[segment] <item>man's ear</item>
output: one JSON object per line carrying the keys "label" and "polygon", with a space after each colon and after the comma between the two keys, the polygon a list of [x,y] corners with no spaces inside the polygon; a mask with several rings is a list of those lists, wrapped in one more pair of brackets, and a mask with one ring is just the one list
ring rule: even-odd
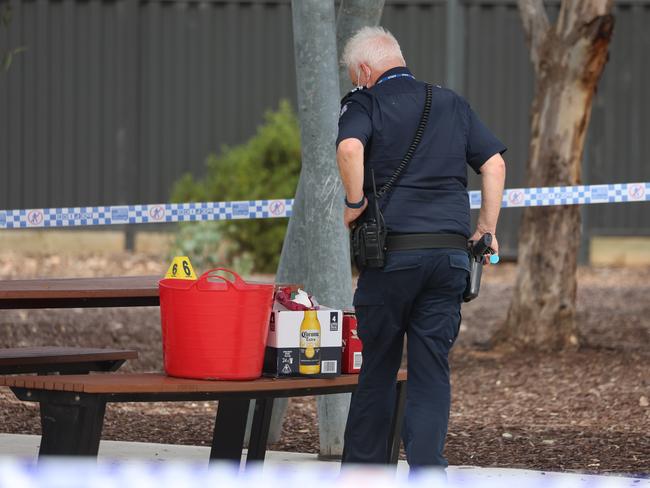
{"label": "man's ear", "polygon": [[362,62],[360,66],[364,76],[363,77],[364,82],[363,85],[365,86],[370,82],[372,71],[370,67],[366,64]]}

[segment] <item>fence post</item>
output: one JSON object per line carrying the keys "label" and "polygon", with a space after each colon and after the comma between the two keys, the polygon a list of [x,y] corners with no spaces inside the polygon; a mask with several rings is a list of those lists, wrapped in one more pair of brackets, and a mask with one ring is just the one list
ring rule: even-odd
{"label": "fence post", "polygon": [[[116,158],[116,166],[117,178],[120,183],[118,187],[118,200],[120,204],[126,204],[134,200],[138,183],[137,164],[139,138],[138,129],[138,97],[139,35],[138,37],[140,3],[135,0],[120,0],[116,6],[116,12],[119,20],[117,24],[117,56],[121,74],[117,79],[116,99],[117,123],[115,130]],[[135,228],[128,224],[125,228],[125,249],[133,252],[135,245]]]}
{"label": "fence post", "polygon": [[460,0],[446,0],[446,83],[447,87],[454,90],[459,93],[463,93],[465,88],[464,83],[465,42],[465,28],[463,7]]}

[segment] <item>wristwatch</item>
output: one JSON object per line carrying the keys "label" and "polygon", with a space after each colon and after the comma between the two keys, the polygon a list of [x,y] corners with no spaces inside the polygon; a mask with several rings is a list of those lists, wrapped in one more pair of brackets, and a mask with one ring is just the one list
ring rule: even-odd
{"label": "wristwatch", "polygon": [[362,208],[365,202],[365,194],[360,201],[355,203],[352,203],[347,200],[347,197],[344,198],[344,202],[347,207],[353,209],[358,209]]}

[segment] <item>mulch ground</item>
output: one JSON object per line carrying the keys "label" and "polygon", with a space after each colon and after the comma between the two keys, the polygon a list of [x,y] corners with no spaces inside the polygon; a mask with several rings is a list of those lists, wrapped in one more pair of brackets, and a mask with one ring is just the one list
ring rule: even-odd
{"label": "mulch ground", "polygon": [[[480,299],[463,307],[461,334],[452,354],[453,399],[446,453],[452,465],[494,466],[604,473],[650,473],[650,301],[646,300],[650,292],[650,269],[582,268],[579,272],[578,317],[582,346],[577,352],[550,354],[499,354],[485,349],[488,339],[506,313],[516,273],[515,265],[501,264],[486,271]],[[0,312],[0,347],[43,345],[67,345],[134,348],[141,354],[138,360],[126,363],[123,371],[154,371],[162,368],[158,309],[154,308],[121,309],[21,310]],[[214,403],[109,404],[103,434],[104,439],[200,445],[210,444],[216,407]],[[110,274],[141,274],[164,273],[165,264],[161,259],[135,255],[93,256],[72,259],[61,256],[19,256],[0,254],[0,279],[42,276],[99,276],[107,269],[119,270]],[[318,429],[315,400],[311,398],[291,399],[280,440],[271,449],[318,453]],[[8,389],[0,388],[0,426],[3,433],[40,433],[37,406],[16,400]]]}

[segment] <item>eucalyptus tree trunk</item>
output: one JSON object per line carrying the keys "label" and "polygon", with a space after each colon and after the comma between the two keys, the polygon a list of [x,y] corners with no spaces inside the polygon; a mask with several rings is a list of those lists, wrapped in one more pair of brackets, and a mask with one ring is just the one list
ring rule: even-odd
{"label": "eucalyptus tree trunk", "polygon": [[[319,438],[320,442],[320,458],[341,458],[343,449],[343,439],[350,403],[350,393],[318,397]],[[340,59],[343,49],[349,38],[364,26],[377,25],[381,16],[384,0],[342,0],[339,8],[336,26],[336,32],[338,59]],[[341,96],[347,92],[350,85],[346,67],[339,65],[339,87]],[[343,306],[352,307],[352,293]],[[347,270],[348,276],[351,276],[351,271]],[[346,246],[347,244],[347,231],[346,233]]]}
{"label": "eucalyptus tree trunk", "polygon": [[[563,0],[556,25],[550,25],[542,0],[518,0],[519,7],[535,71],[536,83],[531,112],[531,135],[528,164],[528,187],[576,185],[581,183],[581,165],[584,143],[590,119],[593,97],[608,57],[608,49],[613,30],[614,20],[611,14],[612,0]],[[554,350],[577,347],[579,342],[575,319],[577,255],[580,241],[581,221],[578,206],[529,207],[524,210],[520,231],[518,253],[518,273],[515,290],[506,321],[493,338],[496,344],[542,350]]]}
{"label": "eucalyptus tree trunk", "polygon": [[[340,50],[351,35],[365,25],[375,25],[380,18],[384,0],[342,0],[339,13],[338,36],[335,33],[334,0],[292,0],[292,9],[298,93],[298,109],[301,128],[302,168],[291,217],[284,243],[276,281],[301,283],[322,303],[331,307],[348,308],[352,306],[352,288],[348,236],[342,222],[342,208],[343,192],[336,165],[334,141],[336,137],[340,94],[337,45],[337,36]],[[321,457],[340,457],[343,449],[343,434],[349,406],[349,394],[318,397],[320,452]],[[276,402],[271,440],[279,438],[281,420],[286,410],[286,402]]]}
{"label": "eucalyptus tree trunk", "polygon": [[[333,0],[292,0],[293,33],[298,93],[298,109],[301,131],[302,169],[294,201],[292,214],[284,241],[276,278],[278,282],[300,283],[323,304],[339,308],[349,308],[352,304],[352,288],[348,236],[342,222],[342,208],[343,192],[336,165],[334,142],[336,136],[340,94]],[[318,397],[320,453],[322,457],[340,457],[343,449],[343,434],[349,406],[349,394]],[[342,0],[339,13],[338,34],[339,43],[343,43],[362,26],[376,24],[380,18],[384,0]],[[287,405],[286,400],[275,400],[269,442],[279,441],[282,421]]]}
{"label": "eucalyptus tree trunk", "polygon": [[[342,221],[343,211],[342,207],[343,191],[336,166],[334,146],[337,128],[339,86],[338,81],[334,0],[292,0],[293,37],[298,97],[298,113],[300,122],[302,167],[291,216],[284,241],[276,277],[276,282],[299,283],[322,304],[335,308],[351,307],[352,288],[349,249],[345,228]],[[287,405],[287,399],[275,399],[268,442],[278,442]],[[320,423],[330,423],[328,418],[320,418]]]}

